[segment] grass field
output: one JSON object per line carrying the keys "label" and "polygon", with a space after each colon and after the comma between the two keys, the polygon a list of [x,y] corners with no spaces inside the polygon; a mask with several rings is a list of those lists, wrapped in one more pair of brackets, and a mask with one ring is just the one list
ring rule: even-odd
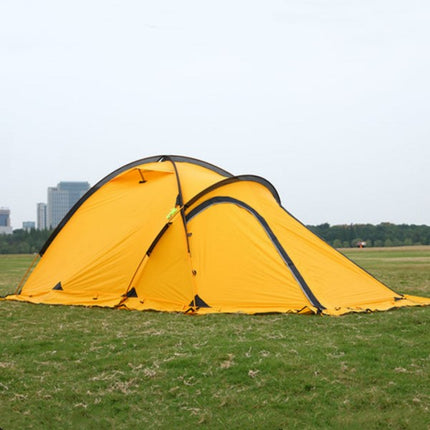
{"label": "grass field", "polygon": [[[430,421],[430,307],[402,309],[388,312],[330,317],[295,315],[218,315],[198,316],[92,308],[36,305],[2,301],[0,307],[0,426],[3,430],[18,429],[74,429],[191,428],[197,425],[212,429],[237,428],[254,429],[321,428],[361,429],[365,428],[428,429]],[[348,256],[398,292],[430,296],[430,247],[344,250]],[[0,294],[11,293],[31,260],[32,256],[0,256]]]}

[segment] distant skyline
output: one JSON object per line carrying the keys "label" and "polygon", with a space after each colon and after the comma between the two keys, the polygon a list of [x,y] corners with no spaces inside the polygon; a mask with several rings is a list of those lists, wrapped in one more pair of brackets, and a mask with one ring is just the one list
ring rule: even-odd
{"label": "distant skyline", "polygon": [[291,0],[198,2],[92,1],[67,2],[45,1],[2,2],[0,6],[0,139],[2,174],[0,189],[0,207],[10,208],[12,226],[19,229],[24,221],[36,221],[36,203],[47,201],[47,188],[61,181],[87,181],[93,185],[118,167],[138,159],[157,154],[178,154],[202,159],[237,174],[253,173],[267,178],[278,190],[284,207],[306,224],[392,223],[430,224],[430,51],[430,3],[422,1],[314,1]]}

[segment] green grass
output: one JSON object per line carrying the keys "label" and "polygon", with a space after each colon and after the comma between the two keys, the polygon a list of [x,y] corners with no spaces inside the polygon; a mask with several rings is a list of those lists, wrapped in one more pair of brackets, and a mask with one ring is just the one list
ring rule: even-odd
{"label": "green grass", "polygon": [[378,248],[358,249],[343,249],[342,252],[362,267],[369,271],[378,279],[383,282],[395,291],[408,294],[430,296],[430,246],[412,246],[410,247]]}
{"label": "green grass", "polygon": [[[364,428],[427,429],[430,422],[430,308],[407,308],[389,312],[328,317],[296,315],[216,315],[200,316],[76,307],[37,305],[14,302],[0,302],[0,428],[5,429],[68,429],[191,428],[197,425],[204,428],[284,429],[288,428]],[[430,248],[418,250],[348,250],[347,255],[399,292],[430,296]],[[31,256],[0,256],[0,293],[11,292],[31,260]]]}

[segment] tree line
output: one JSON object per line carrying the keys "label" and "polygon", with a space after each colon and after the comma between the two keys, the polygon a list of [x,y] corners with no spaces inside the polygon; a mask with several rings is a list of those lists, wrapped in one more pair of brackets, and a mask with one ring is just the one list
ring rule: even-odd
{"label": "tree line", "polygon": [[365,243],[365,247],[383,247],[400,246],[423,245],[430,245],[430,226],[424,225],[414,225],[402,224],[398,225],[386,222],[375,225],[371,224],[359,224],[337,225],[331,226],[327,223],[315,226],[306,226],[312,231],[331,245],[336,248],[345,247],[355,247]]}
{"label": "tree line", "polygon": [[[337,248],[344,247],[346,248],[359,246],[360,243],[367,247],[382,247],[399,246],[422,245],[430,245],[430,226],[422,225],[413,225],[403,224],[399,225],[388,223],[381,223],[377,225],[369,224],[330,225],[326,223],[315,226],[309,225],[307,227],[316,234],[331,245]],[[33,229],[29,231],[19,229],[8,235],[0,234],[0,254],[22,254],[37,253],[49,237],[53,230],[37,230]]]}
{"label": "tree line", "polygon": [[0,234],[0,254],[25,254],[38,253],[52,232],[52,230],[40,230],[32,229],[29,231],[21,229],[17,229],[13,231],[13,233],[8,235]]}

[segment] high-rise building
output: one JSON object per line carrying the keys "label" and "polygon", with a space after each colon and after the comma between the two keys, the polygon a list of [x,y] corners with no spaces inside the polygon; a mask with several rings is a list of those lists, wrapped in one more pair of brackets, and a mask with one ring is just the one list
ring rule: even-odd
{"label": "high-rise building", "polygon": [[46,230],[47,228],[47,204],[42,202],[41,203],[37,203],[37,229],[40,230]]}
{"label": "high-rise building", "polygon": [[59,182],[56,187],[48,187],[47,206],[47,228],[55,228],[61,221],[67,213],[80,198],[89,190],[90,186],[88,182]]}
{"label": "high-rise building", "polygon": [[0,208],[0,234],[12,234],[12,228],[10,222],[10,210],[6,208]]}
{"label": "high-rise building", "polygon": [[35,222],[33,221],[24,221],[22,224],[22,226],[23,230],[30,231],[33,229],[35,229]]}

